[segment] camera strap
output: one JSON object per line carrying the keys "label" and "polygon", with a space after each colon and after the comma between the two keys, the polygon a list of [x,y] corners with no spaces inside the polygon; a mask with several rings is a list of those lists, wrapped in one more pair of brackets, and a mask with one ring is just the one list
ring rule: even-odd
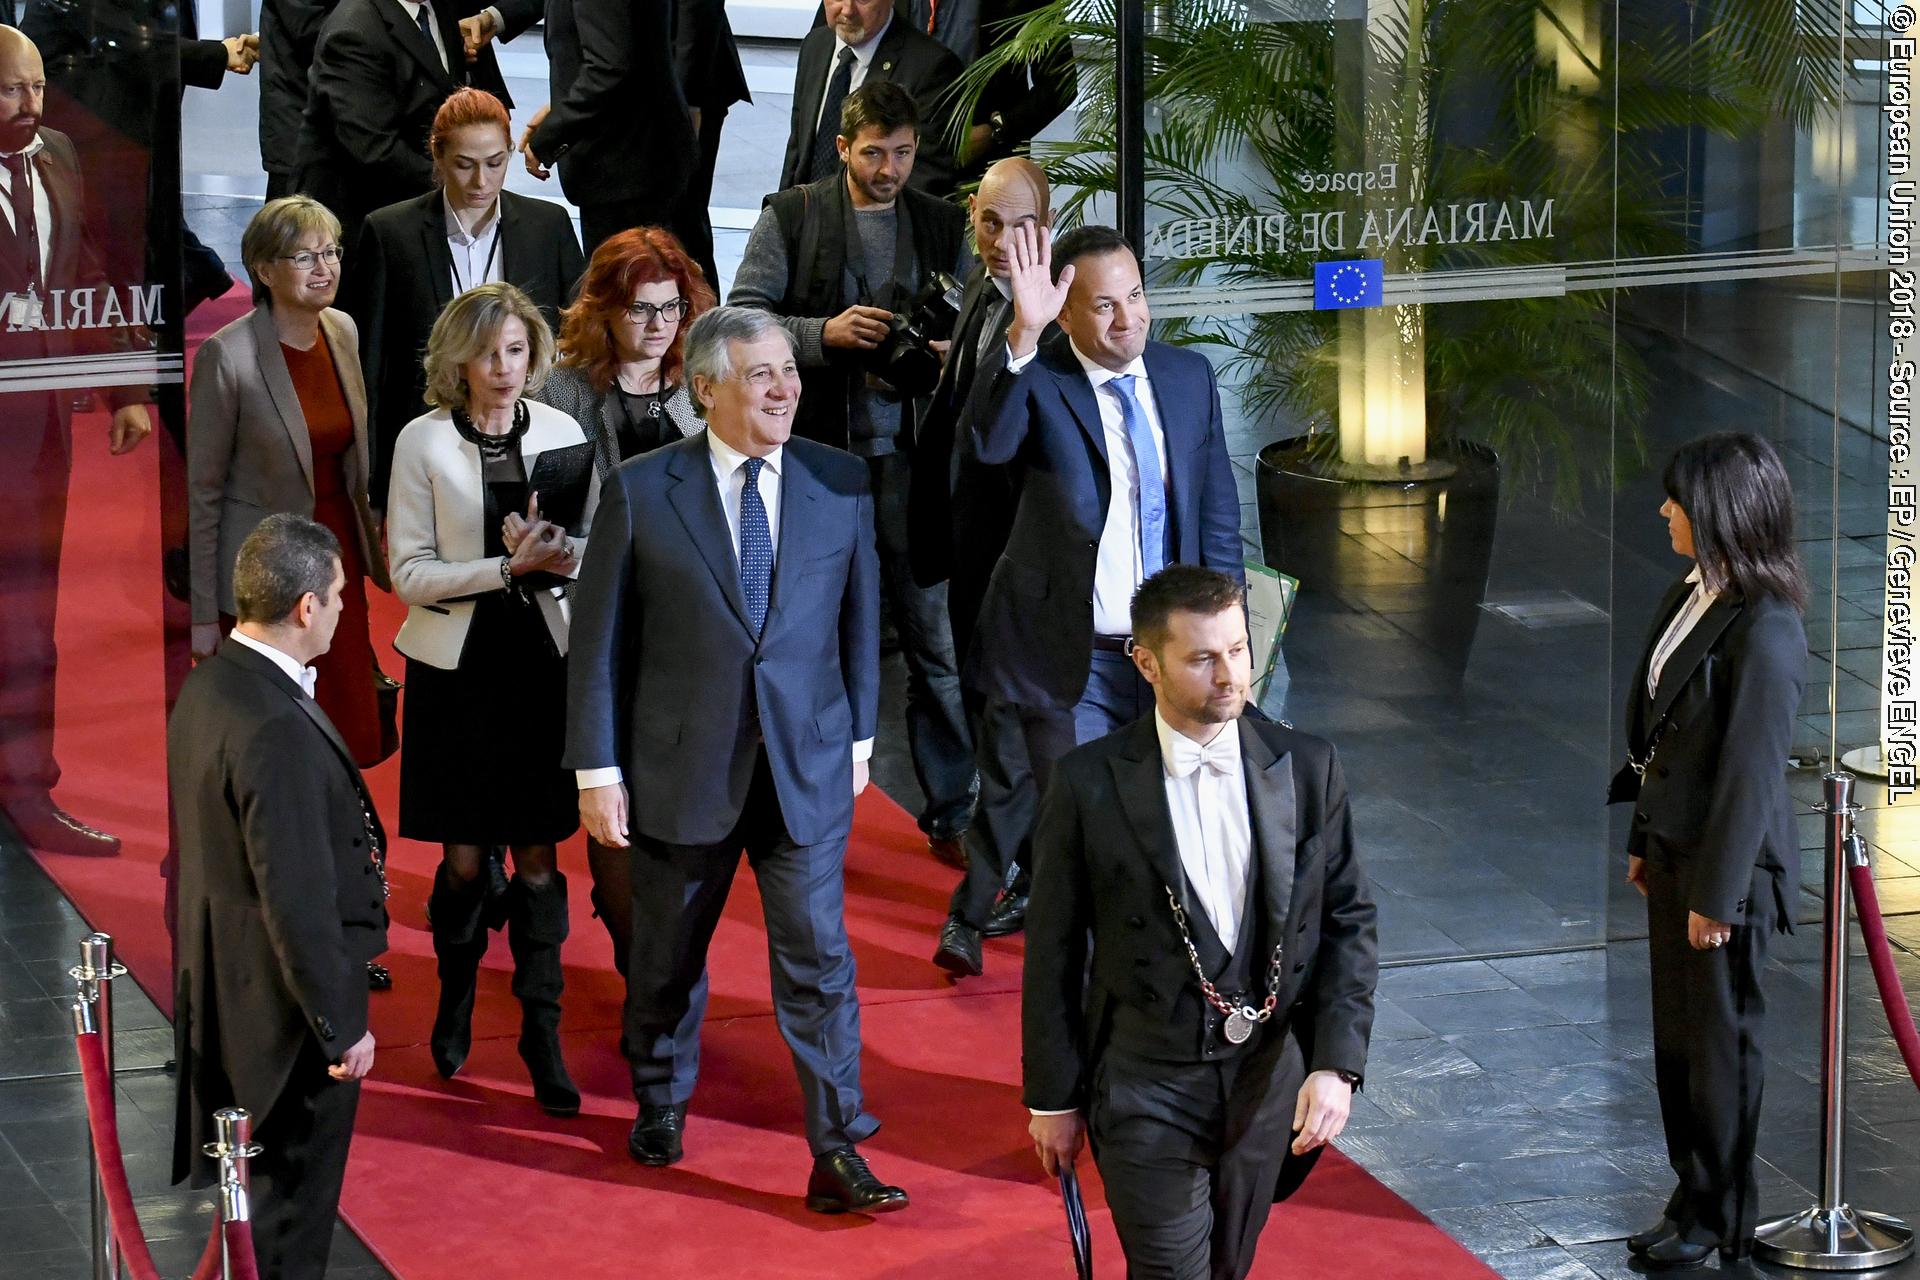
{"label": "camera strap", "polygon": [[914,279],[915,254],[913,240],[913,226],[904,190],[896,197],[892,211],[895,221],[895,251],[891,274],[883,282],[881,289],[873,288],[874,275],[866,259],[865,246],[859,230],[859,212],[853,205],[845,183],[839,184],[839,199],[843,207],[845,236],[845,263],[855,285],[857,303],[898,311],[903,281],[910,282]]}

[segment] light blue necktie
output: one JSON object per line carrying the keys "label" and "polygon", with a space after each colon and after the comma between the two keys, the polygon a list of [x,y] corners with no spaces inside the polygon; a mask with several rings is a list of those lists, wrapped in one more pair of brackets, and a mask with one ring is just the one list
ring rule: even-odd
{"label": "light blue necktie", "polygon": [[758,486],[758,479],[766,460],[756,457],[747,459],[744,464],[745,478],[740,500],[739,559],[742,590],[754,633],[757,637],[764,627],[768,606],[773,555],[767,511]]}
{"label": "light blue necktie", "polygon": [[1150,577],[1165,566],[1167,518],[1165,482],[1160,469],[1159,455],[1145,413],[1134,392],[1134,375],[1120,375],[1109,380],[1120,398],[1128,442],[1134,458],[1138,485],[1138,517],[1143,577]]}

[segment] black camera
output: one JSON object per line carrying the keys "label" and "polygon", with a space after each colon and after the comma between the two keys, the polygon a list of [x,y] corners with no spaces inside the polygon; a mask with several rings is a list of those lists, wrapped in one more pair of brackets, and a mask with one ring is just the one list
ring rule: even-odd
{"label": "black camera", "polygon": [[888,384],[904,399],[930,395],[937,385],[942,367],[941,358],[930,344],[951,338],[958,318],[963,292],[961,284],[946,272],[935,272],[912,302],[907,314],[893,313],[889,321],[889,332],[876,347],[866,352],[863,361],[866,371]]}

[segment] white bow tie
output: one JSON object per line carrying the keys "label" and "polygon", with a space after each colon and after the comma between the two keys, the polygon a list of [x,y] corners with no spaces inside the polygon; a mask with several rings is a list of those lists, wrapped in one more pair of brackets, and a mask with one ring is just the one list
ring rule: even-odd
{"label": "white bow tie", "polygon": [[1203,766],[1219,775],[1228,776],[1238,765],[1238,754],[1227,735],[1233,731],[1230,726],[1225,728],[1208,744],[1201,745],[1178,733],[1170,734],[1171,758],[1168,762],[1169,771],[1175,778],[1186,778]]}
{"label": "white bow tie", "polygon": [[315,667],[307,666],[302,668],[299,674],[299,683],[304,693],[310,698],[314,698],[317,679],[317,673]]}

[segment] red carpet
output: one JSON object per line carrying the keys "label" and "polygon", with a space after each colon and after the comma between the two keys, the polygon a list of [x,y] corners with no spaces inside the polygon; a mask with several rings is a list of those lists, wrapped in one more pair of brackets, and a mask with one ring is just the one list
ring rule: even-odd
{"label": "red carpet", "polygon": [[[911,1210],[879,1221],[809,1215],[800,1202],[808,1164],[791,1064],[770,1014],[764,941],[751,875],[743,873],[715,942],[701,1084],[689,1123],[686,1162],[669,1170],[641,1169],[624,1155],[632,1108],[615,1043],[621,995],[603,930],[588,916],[584,854],[578,838],[561,851],[575,903],[566,1003],[569,1060],[587,1103],[579,1119],[552,1121],[536,1109],[511,1039],[518,1029],[504,939],[495,941],[481,985],[473,1059],[457,1081],[440,1081],[423,1046],[434,997],[433,958],[421,914],[438,851],[400,840],[392,852],[392,993],[373,996],[379,1059],[365,1094],[343,1212],[383,1261],[404,1280],[569,1276],[924,1278],[1070,1276],[1063,1216],[1029,1149],[1018,1093],[1018,942],[989,943],[989,976],[956,989],[928,961],[953,875],[931,861],[909,816],[875,789],[861,801],[848,858],[848,915],[861,977],[867,1103],[886,1126],[865,1148],[880,1174],[913,1194]],[[117,936],[120,951],[149,992],[164,998],[168,947],[159,916],[165,823],[156,447],[117,460],[106,455],[103,418],[76,421],[76,462],[60,619],[62,804],[127,838],[120,860],[41,859],[91,922]],[[1493,1273],[1354,1164],[1335,1153],[1271,1223],[1257,1277],[1451,1280]],[[1087,1183],[1101,1275],[1122,1274],[1118,1248],[1092,1176]],[[368,775],[389,825],[396,810],[397,759]],[[200,337],[245,307],[240,297],[203,307],[194,326]],[[386,596],[376,601],[376,637],[391,637],[402,611]],[[382,642],[382,663],[402,667]]]}

